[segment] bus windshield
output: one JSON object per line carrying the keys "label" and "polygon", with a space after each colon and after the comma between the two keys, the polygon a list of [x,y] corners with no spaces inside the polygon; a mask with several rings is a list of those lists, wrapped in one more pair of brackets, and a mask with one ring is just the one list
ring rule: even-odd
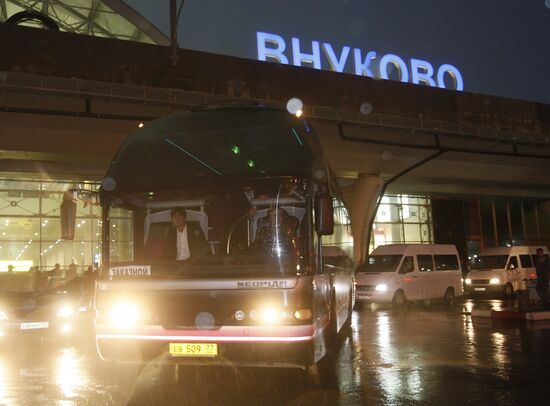
{"label": "bus windshield", "polygon": [[401,260],[402,255],[373,255],[368,257],[367,261],[359,268],[359,272],[370,272],[374,273],[383,272],[395,272]]}
{"label": "bus windshield", "polygon": [[509,255],[487,255],[485,256],[480,256],[474,259],[472,266],[472,269],[481,270],[504,269]]}
{"label": "bus windshield", "polygon": [[305,175],[312,156],[318,147],[315,141],[301,122],[291,121],[285,116],[286,121],[281,122],[279,112],[265,111],[253,113],[228,113],[221,111],[212,116],[212,112],[183,113],[152,122],[126,140],[113,162],[107,175],[112,185],[119,190],[134,190],[153,189],[177,186],[199,182],[215,182],[221,179],[255,178],[262,177]]}
{"label": "bus windshield", "polygon": [[[111,238],[111,262],[131,262],[162,263],[162,273],[206,272],[209,268],[213,272],[226,272],[230,269],[240,271],[247,270],[253,273],[273,271],[297,273],[309,247],[310,220],[306,210],[307,194],[307,183],[301,177],[286,177],[277,179],[264,179],[260,181],[224,182],[217,185],[208,184],[178,191],[111,194],[111,212],[129,211],[134,222],[133,226],[135,238],[133,249],[117,245],[120,238]],[[120,231],[111,226],[108,231],[112,234]]]}

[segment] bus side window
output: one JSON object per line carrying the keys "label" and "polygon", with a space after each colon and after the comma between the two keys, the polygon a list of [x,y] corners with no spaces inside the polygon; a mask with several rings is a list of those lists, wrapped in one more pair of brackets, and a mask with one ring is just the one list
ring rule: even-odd
{"label": "bus side window", "polygon": [[410,273],[414,271],[414,260],[412,256],[409,256],[405,257],[401,266],[399,270],[399,274],[405,274]]}

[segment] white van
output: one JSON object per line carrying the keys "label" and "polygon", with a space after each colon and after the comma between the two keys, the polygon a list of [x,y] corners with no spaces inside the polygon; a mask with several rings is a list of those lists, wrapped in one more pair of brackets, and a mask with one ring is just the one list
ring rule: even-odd
{"label": "white van", "polygon": [[488,248],[481,251],[480,255],[474,258],[471,271],[468,274],[465,280],[465,288],[467,293],[474,294],[492,294],[511,298],[516,290],[521,289],[526,289],[524,279],[531,279],[536,278],[536,273],[534,265],[534,257],[538,248],[542,248],[548,256],[548,249],[544,246],[513,246],[509,247]]}
{"label": "white van", "polygon": [[387,303],[391,302],[398,306],[402,305],[408,300],[443,299],[451,303],[455,296],[463,295],[461,263],[455,245],[423,244],[395,244],[377,247],[358,270],[356,277],[356,299],[376,303]]}

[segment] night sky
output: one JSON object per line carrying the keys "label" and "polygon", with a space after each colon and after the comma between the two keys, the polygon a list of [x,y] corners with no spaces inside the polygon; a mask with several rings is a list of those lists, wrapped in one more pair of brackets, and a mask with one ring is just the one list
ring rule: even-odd
{"label": "night sky", "polygon": [[[179,44],[184,48],[257,59],[256,31],[262,31],[277,34],[285,38],[289,47],[292,36],[299,37],[304,50],[310,49],[312,40],[330,43],[338,54],[344,45],[381,54],[393,53],[406,60],[413,58],[426,60],[437,66],[447,63],[458,67],[464,79],[464,90],[474,92],[550,103],[550,0],[298,0],[186,0],[178,30]],[[169,31],[169,1],[130,0],[125,1],[165,32]],[[353,62],[350,57],[345,70],[353,71]]]}

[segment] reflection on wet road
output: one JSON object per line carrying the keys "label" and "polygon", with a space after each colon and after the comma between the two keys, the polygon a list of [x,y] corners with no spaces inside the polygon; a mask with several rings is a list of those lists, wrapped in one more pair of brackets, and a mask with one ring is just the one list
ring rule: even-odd
{"label": "reflection on wet road", "polygon": [[337,367],[338,389],[313,388],[298,371],[239,368],[190,367],[180,368],[177,379],[170,368],[153,366],[141,368],[103,364],[97,357],[90,329],[82,328],[82,337],[75,343],[55,343],[29,339],[8,343],[2,341],[0,349],[0,404],[98,404],[102,405],[135,404],[307,404],[380,405],[519,404],[548,404],[550,376],[550,323],[495,322],[488,319],[472,319],[468,313],[473,308],[498,308],[505,305],[500,301],[472,301],[466,300],[449,309],[440,305],[428,306],[418,305],[399,311],[383,307],[367,307],[354,311],[352,328],[347,337],[342,338]]}

